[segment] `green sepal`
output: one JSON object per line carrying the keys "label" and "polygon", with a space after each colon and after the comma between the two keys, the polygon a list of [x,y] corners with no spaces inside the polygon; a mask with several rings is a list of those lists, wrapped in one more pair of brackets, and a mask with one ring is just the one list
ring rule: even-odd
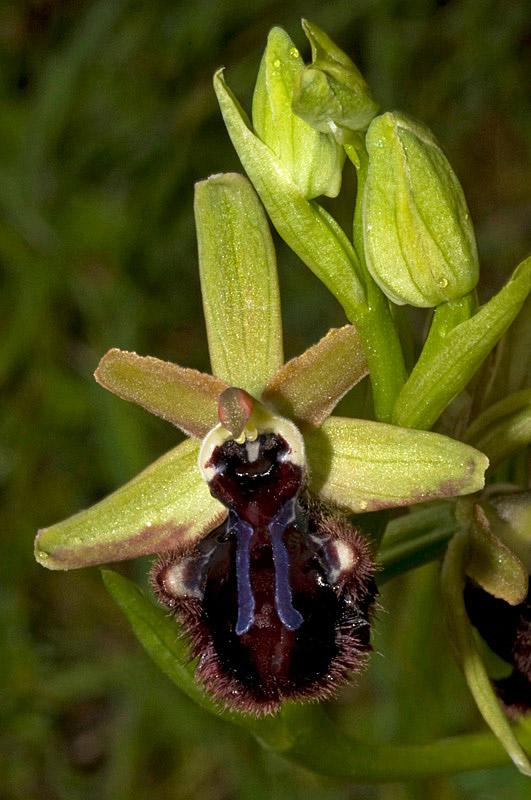
{"label": "green sepal", "polygon": [[149,356],[140,356],[134,353],[111,348],[102,358],[94,374],[95,378],[99,384],[121,398],[140,405],[150,412],[175,425],[189,435],[203,438],[218,421],[217,406],[219,395],[228,387],[225,382],[206,374]]}
{"label": "green sepal", "polygon": [[354,140],[359,147],[356,133],[365,130],[378,111],[378,107],[371,95],[367,84],[357,67],[345,53],[316,24],[303,19],[302,26],[312,48],[312,64],[301,71],[297,78],[293,100],[293,111],[317,130],[325,132],[332,132],[338,142],[346,144]]}
{"label": "green sepal", "polygon": [[340,399],[355,385],[369,373],[360,337],[355,327],[350,324],[338,329],[332,329],[314,345],[282,366],[270,380],[263,394],[263,400],[271,405],[281,414],[288,417],[299,425],[319,426],[329,416]]}
{"label": "green sepal", "polygon": [[485,721],[505,749],[519,771],[526,775],[531,775],[531,765],[504,713],[496,696],[475,640],[474,632],[466,612],[463,595],[465,582],[465,562],[467,557],[468,537],[466,530],[460,530],[451,540],[444,560],[442,572],[442,585],[443,597],[450,635],[456,652],[457,658],[478,708]]}
{"label": "green sepal", "polygon": [[293,91],[300,75],[304,70],[304,64],[290,37],[283,29],[276,27],[270,31],[258,75],[253,97],[252,120],[255,133],[273,152],[305,198],[311,199],[323,195],[335,197],[339,194],[345,155],[343,148],[338,145],[330,131],[321,132],[312,127],[292,111]]}
{"label": "green sepal", "polygon": [[[515,553],[525,566],[527,574],[531,576],[531,490],[519,492],[508,492],[501,494],[492,494],[489,498],[486,510],[493,529],[498,537]],[[490,507],[493,509],[493,514],[489,513]]]}
{"label": "green sepal", "polygon": [[306,435],[311,490],[321,495],[325,500],[356,513],[414,504],[438,498],[458,496],[480,490],[484,484],[484,473],[488,465],[488,459],[474,448],[439,434],[410,430],[372,421],[330,417],[320,429]]}
{"label": "green sepal", "polygon": [[393,421],[402,427],[430,428],[453,398],[462,391],[486,357],[518,314],[531,288],[531,256],[519,265],[506,285],[471,317],[451,329],[441,342],[438,350],[432,349],[422,353],[397,400],[393,414]]}
{"label": "green sepal", "polygon": [[475,504],[472,515],[472,519],[469,531],[468,551],[465,563],[465,573],[492,596],[503,600],[511,605],[517,605],[523,602],[527,594],[528,588],[528,573],[523,563],[513,551],[495,534],[483,509],[479,504]]}
{"label": "green sepal", "polygon": [[246,178],[236,173],[227,173],[213,176],[196,184],[194,208],[197,232],[201,286],[211,362],[213,373],[229,385],[240,387],[258,397],[271,376],[283,363],[281,314],[275,251],[265,213],[252,187]]}
{"label": "green sepal", "polygon": [[369,271],[386,295],[395,303],[426,307],[457,299],[474,289],[480,274],[474,233],[464,195],[456,176],[434,137],[426,126],[396,112],[388,112],[372,120],[365,142],[369,155],[368,172],[363,195],[363,228],[365,257]]}
{"label": "green sepal", "polygon": [[93,506],[61,522],[39,531],[35,543],[35,558],[41,565],[50,569],[68,569],[129,559],[189,546],[222,523],[228,513],[225,507],[212,497],[197,465],[199,443],[189,439],[167,453],[122,487]]}
{"label": "green sepal", "polygon": [[214,86],[222,114],[230,137],[242,164],[260,197],[276,230],[288,245],[325,285],[345,308],[360,306],[364,301],[364,290],[357,276],[359,265],[352,245],[339,225],[321,206],[305,198],[274,154],[253,132],[246,114],[224,81],[222,69],[214,74]]}
{"label": "green sepal", "polygon": [[495,466],[514,453],[523,449],[531,443],[531,389],[526,389],[510,395],[487,409],[477,417],[467,431],[465,438],[488,456],[492,466]]}

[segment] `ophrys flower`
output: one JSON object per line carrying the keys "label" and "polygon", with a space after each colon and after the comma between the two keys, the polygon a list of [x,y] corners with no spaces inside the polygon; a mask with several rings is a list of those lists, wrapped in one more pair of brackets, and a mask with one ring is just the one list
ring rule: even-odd
{"label": "ophrys flower", "polygon": [[329,416],[340,398],[366,374],[365,358],[354,326],[333,330],[300,356],[282,366],[282,338],[275,255],[264,213],[249,183],[239,175],[217,175],[197,185],[196,206],[201,280],[213,376],[133,353],[111,350],[101,361],[95,376],[103,386],[177,425],[192,438],[170,451],[129,483],[98,504],[40,532],[35,546],[38,561],[51,569],[66,569],[156,553],[161,555],[151,575],[159,597],[176,612],[191,635],[193,653],[199,656],[198,676],[216,697],[241,709],[262,713],[275,710],[284,698],[328,695],[362,662],[369,647],[369,616],[374,597],[373,569],[368,544],[344,516],[477,491],[482,485],[487,459],[474,448],[439,435],[374,422]]}

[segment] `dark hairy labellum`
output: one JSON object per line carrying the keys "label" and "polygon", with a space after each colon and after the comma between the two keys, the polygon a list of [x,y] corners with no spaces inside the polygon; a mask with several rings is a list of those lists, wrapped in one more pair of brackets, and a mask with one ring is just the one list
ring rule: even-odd
{"label": "dark hairy labellum", "polygon": [[513,667],[513,671],[508,677],[494,681],[496,691],[510,715],[531,712],[531,592],[529,592],[523,602],[514,606],[491,595],[473,581],[467,579],[464,596],[467,613],[472,623],[493,652]]}
{"label": "dark hairy labellum", "polygon": [[190,636],[192,655],[199,658],[196,676],[217,699],[231,707],[256,714],[273,713],[284,699],[329,697],[355,671],[364,665],[370,646],[370,615],[376,593],[371,555],[366,541],[341,515],[326,511],[305,496],[302,487],[304,477],[302,467],[292,459],[289,444],[281,435],[263,432],[255,441],[240,444],[232,439],[214,448],[208,464],[210,492],[230,509],[227,522],[208,535],[190,551],[165,553],[152,569],[152,584],[159,598],[175,613]]}

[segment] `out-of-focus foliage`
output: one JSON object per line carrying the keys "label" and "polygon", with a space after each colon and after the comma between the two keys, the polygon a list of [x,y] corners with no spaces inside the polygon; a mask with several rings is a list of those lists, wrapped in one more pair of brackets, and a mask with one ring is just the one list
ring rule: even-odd
{"label": "out-of-focus foliage", "polygon": [[[210,75],[222,63],[231,67],[231,84],[248,101],[267,33],[273,24],[283,25],[305,53],[299,16],[313,18],[357,61],[382,108],[399,108],[422,119],[435,131],[463,185],[477,230],[485,293],[493,291],[526,250],[526,220],[531,204],[529,75],[531,71],[529,6],[527,0],[374,0],[282,3],[269,0],[212,2],[15,0],[0,7],[0,258],[3,288],[0,298],[0,375],[4,396],[1,421],[0,478],[4,492],[0,570],[0,629],[3,653],[0,662],[0,797],[78,800],[220,798],[408,799],[525,798],[528,785],[510,769],[406,786],[363,788],[322,781],[263,752],[240,732],[209,717],[180,695],[139,649],[94,571],[50,575],[32,561],[34,531],[90,504],[123,482],[179,440],[171,427],[105,393],[90,378],[100,356],[112,345],[207,370],[192,210],[193,182],[211,173],[239,168],[215,104]],[[436,566],[431,565],[386,586],[371,668],[360,684],[329,710],[346,729],[380,740],[422,740],[472,727],[477,719],[448,649],[436,592]],[[288,357],[315,341],[331,326],[344,323],[341,310],[314,277],[279,242],[278,251]],[[334,212],[348,227],[352,211],[347,197]],[[145,562],[127,566],[137,580],[144,579]]]}

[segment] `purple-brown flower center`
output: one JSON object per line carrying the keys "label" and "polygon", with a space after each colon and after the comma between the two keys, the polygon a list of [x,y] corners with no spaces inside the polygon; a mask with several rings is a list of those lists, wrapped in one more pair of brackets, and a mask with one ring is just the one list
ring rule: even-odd
{"label": "purple-brown flower center", "polygon": [[167,554],[155,566],[152,576],[155,591],[180,617],[191,636],[193,653],[199,657],[197,674],[215,695],[232,705],[258,713],[275,710],[284,697],[327,696],[362,662],[370,647],[369,616],[375,594],[373,567],[366,543],[344,518],[326,513],[318,506],[300,498],[304,479],[301,456],[280,433],[268,431],[252,439],[216,441],[202,465],[211,493],[229,509],[227,522],[196,545],[191,552]]}

